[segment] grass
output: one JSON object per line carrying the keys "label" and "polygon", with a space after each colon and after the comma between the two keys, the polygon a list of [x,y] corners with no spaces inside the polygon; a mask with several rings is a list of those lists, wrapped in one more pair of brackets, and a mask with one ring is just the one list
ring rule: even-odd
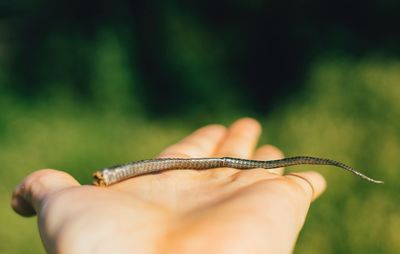
{"label": "grass", "polygon": [[[315,60],[303,90],[269,115],[257,117],[265,128],[261,143],[271,143],[278,146],[288,155],[312,155],[337,159],[355,167],[370,176],[385,181],[385,185],[372,185],[339,169],[324,167],[300,167],[294,170],[318,170],[325,176],[328,182],[328,188],[325,194],[312,205],[309,215],[296,247],[295,253],[399,253],[400,249],[400,204],[399,199],[400,186],[396,181],[400,176],[400,121],[400,62],[379,58],[356,60],[341,58]],[[9,197],[14,186],[33,170],[41,168],[55,168],[67,171],[84,183],[89,183],[91,174],[97,168],[122,162],[152,157],[167,145],[190,133],[197,126],[214,122],[226,124],[243,114],[233,111],[222,116],[200,114],[182,119],[172,119],[152,120],[140,114],[127,114],[117,109],[79,107],[69,95],[57,94],[54,99],[28,105],[4,94],[0,98],[0,201],[0,216],[2,220],[0,231],[0,253],[43,253],[34,218],[24,219],[14,214],[9,207]]]}

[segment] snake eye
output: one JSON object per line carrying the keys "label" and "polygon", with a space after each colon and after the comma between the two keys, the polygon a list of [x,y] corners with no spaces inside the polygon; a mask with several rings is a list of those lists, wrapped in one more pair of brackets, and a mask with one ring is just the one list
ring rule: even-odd
{"label": "snake eye", "polygon": [[96,171],[93,175],[94,180],[93,183],[94,185],[99,186],[106,186],[106,184],[105,184],[103,175],[100,171]]}

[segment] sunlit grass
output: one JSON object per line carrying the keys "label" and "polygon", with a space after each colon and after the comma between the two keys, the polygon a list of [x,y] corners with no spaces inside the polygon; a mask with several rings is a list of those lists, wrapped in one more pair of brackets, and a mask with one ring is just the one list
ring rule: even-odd
{"label": "sunlit grass", "polygon": [[[259,117],[266,130],[261,141],[275,144],[284,150],[287,155],[312,155],[333,158],[344,162],[375,178],[385,180],[385,185],[372,185],[337,168],[323,167],[300,167],[292,170],[317,170],[327,177],[328,190],[313,206],[296,248],[296,253],[398,253],[400,249],[399,238],[400,233],[399,186],[396,180],[400,178],[400,128],[398,119],[400,115],[400,62],[381,59],[366,59],[362,61],[343,59],[315,61],[305,87],[301,93],[267,116]],[[228,119],[242,116],[233,109],[222,118],[216,116],[208,117],[204,113],[183,119],[152,120],[139,113],[133,115],[119,111],[117,107],[100,107],[92,109],[80,106],[66,95],[31,106],[21,103],[3,94],[1,98],[0,137],[0,192],[0,214],[2,223],[0,229],[0,253],[38,253],[43,252],[34,220],[20,218],[9,209],[9,196],[12,189],[24,176],[38,168],[55,168],[67,171],[84,183],[89,183],[91,174],[95,169],[112,164],[153,157],[164,147],[186,135],[197,125],[215,122],[228,123]]]}

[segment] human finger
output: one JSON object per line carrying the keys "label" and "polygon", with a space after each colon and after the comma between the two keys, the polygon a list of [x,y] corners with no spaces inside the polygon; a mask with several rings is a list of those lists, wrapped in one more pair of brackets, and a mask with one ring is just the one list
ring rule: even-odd
{"label": "human finger", "polygon": [[225,135],[226,131],[226,127],[219,125],[209,125],[204,127],[197,130],[190,135],[179,142],[167,148],[158,156],[159,158],[174,157],[186,158],[207,157],[211,156]]}
{"label": "human finger", "polygon": [[216,152],[216,156],[221,157],[225,156],[229,157],[248,158],[250,157],[257,143],[259,137],[261,133],[261,127],[259,123],[255,120],[251,118],[242,118],[233,123],[229,128],[224,139],[221,144],[218,148]]}
{"label": "human finger", "polygon": [[[282,159],[284,156],[283,152],[279,149],[274,146],[270,145],[264,145],[256,149],[256,150],[252,156],[251,159],[256,160],[273,160]],[[274,173],[282,175],[284,170],[284,168],[277,168],[275,169],[268,169],[268,172]]]}
{"label": "human finger", "polygon": [[285,177],[290,179],[295,183],[301,187],[304,192],[305,195],[309,197],[312,202],[314,200],[321,195],[326,188],[326,181],[322,175],[316,172],[312,171],[308,171],[306,172],[292,173],[285,175]]}
{"label": "human finger", "polygon": [[11,205],[15,212],[23,216],[31,216],[36,214],[40,209],[42,205],[45,198],[54,193],[67,188],[78,186],[80,185],[72,176],[64,172],[50,169],[44,169],[35,172],[26,177],[21,184],[17,186],[13,192],[12,196]]}

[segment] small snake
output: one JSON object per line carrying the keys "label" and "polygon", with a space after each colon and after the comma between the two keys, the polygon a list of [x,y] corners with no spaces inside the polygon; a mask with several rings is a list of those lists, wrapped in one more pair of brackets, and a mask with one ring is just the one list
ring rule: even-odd
{"label": "small snake", "polygon": [[290,166],[307,164],[318,165],[330,165],[342,168],[351,172],[367,181],[375,183],[383,183],[383,181],[375,180],[361,173],[355,169],[340,162],[328,159],[304,156],[296,156],[298,157],[293,157],[276,160],[261,161],[259,160],[251,160],[227,157],[217,158],[192,158],[188,159],[174,158],[164,158],[144,160],[118,165],[103,169],[94,173],[93,176],[95,180],[93,184],[100,186],[107,186],[130,178],[136,176],[168,170],[178,170],[191,169],[202,170],[216,168],[223,168],[250,169],[259,168],[270,169]]}

